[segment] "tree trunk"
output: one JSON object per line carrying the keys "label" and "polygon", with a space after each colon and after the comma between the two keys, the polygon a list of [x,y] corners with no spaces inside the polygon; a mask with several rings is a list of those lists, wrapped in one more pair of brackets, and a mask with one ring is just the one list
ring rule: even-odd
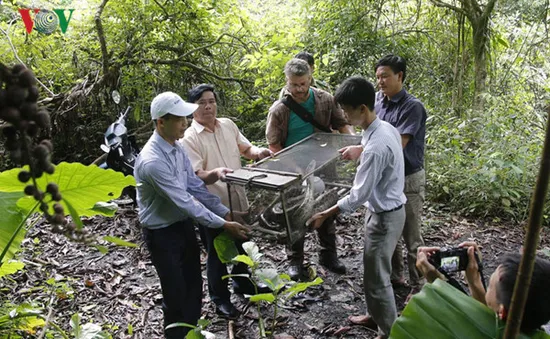
{"label": "tree trunk", "polygon": [[458,7],[453,4],[440,0],[430,0],[436,6],[453,10],[454,12],[465,16],[468,20],[472,28],[473,40],[475,81],[474,100],[473,109],[479,113],[483,110],[485,102],[483,95],[486,90],[486,83],[488,75],[487,66],[487,57],[489,50],[489,20],[497,0],[488,0],[487,4],[483,7],[477,0],[460,0],[461,7]]}
{"label": "tree trunk", "polygon": [[474,23],[472,22],[473,45],[474,55],[475,86],[474,100],[474,104],[473,106],[475,111],[479,112],[483,111],[485,102],[483,95],[486,91],[486,85],[488,73],[487,68],[487,55],[489,51],[489,35],[488,18],[481,17]]}

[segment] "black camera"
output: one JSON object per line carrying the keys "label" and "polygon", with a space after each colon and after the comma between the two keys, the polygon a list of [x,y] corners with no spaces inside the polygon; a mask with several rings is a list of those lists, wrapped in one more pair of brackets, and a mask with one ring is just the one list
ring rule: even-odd
{"label": "black camera", "polygon": [[[450,273],[451,272],[464,271],[468,264],[469,259],[468,257],[467,248],[442,248],[439,252],[435,252],[429,259],[429,260],[436,268],[440,268],[445,271]],[[475,255],[478,262],[477,253]]]}

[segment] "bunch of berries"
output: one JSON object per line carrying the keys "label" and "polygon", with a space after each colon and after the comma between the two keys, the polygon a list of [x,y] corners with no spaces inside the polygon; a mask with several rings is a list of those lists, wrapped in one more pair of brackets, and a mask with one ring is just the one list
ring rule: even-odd
{"label": "bunch of berries", "polygon": [[[36,84],[36,79],[32,71],[23,65],[16,65],[10,68],[0,63],[0,117],[2,132],[5,138],[5,148],[9,152],[12,162],[22,167],[28,164],[29,170],[22,169],[17,178],[24,183],[29,183],[24,190],[25,194],[32,196],[40,203],[39,207],[48,222],[52,224],[54,232],[61,233],[78,238],[74,233],[74,224],[67,223],[63,207],[60,203],[62,197],[56,184],[50,182],[46,188],[46,192],[41,191],[36,183],[36,179],[41,177],[43,173],[54,174],[55,168],[51,162],[51,153],[54,147],[49,140],[45,139],[36,144],[35,140],[40,135],[48,134],[50,129],[50,116],[46,110],[38,107],[37,102],[39,93]],[[53,205],[53,213],[50,213],[48,202],[56,201]]]}

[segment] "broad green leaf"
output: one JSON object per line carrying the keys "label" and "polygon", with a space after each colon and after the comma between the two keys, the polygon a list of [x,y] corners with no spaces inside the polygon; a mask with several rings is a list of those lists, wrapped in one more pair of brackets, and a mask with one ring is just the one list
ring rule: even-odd
{"label": "broad green leaf", "polygon": [[261,260],[262,255],[259,250],[259,247],[254,242],[248,241],[250,242],[244,242],[242,246],[247,255],[255,262],[257,263]]}
{"label": "broad green leaf", "polygon": [[236,246],[234,240],[225,232],[220,233],[214,240],[214,246],[217,254],[221,262],[225,264],[231,262],[233,258],[239,254]]}
{"label": "broad green leaf", "polygon": [[84,226],[81,219],[80,220],[80,216],[78,213],[69,201],[65,199],[62,199],[69,211],[69,213],[74,223],[76,224],[76,228],[80,230],[83,229]]}
{"label": "broad green leaf", "polygon": [[285,285],[285,281],[283,280],[275,269],[257,269],[255,272],[256,276],[270,288],[273,290],[277,290],[283,286]]}
{"label": "broad green leaf", "polygon": [[297,294],[298,293],[303,291],[312,286],[319,285],[324,282],[323,281],[320,277],[317,277],[316,279],[310,282],[298,282],[294,284],[289,288],[280,293],[286,298],[290,298]]}
{"label": "broad green leaf", "polygon": [[95,244],[93,245],[100,253],[105,254],[109,252],[109,249],[107,247],[100,245]]}
{"label": "broad green leaf", "polygon": [[[60,202],[63,206],[66,214],[70,211],[65,201],[70,203],[78,215],[83,216],[104,215],[112,217],[113,213],[94,210],[94,205],[98,202],[111,200],[118,197],[126,186],[135,185],[135,179],[130,176],[125,176],[121,173],[110,169],[105,170],[93,165],[86,166],[79,163],[69,163],[63,162],[56,166],[54,174],[50,175],[45,173],[37,181],[39,188],[44,191],[48,183],[52,182],[57,184],[64,200]],[[0,191],[9,192],[22,192],[26,185],[17,180],[17,175],[21,169],[18,168],[0,173]],[[22,197],[17,204],[24,211],[29,211],[35,203],[34,197]],[[54,205],[52,201],[49,205]]]}
{"label": "broad green leaf", "polygon": [[117,237],[111,236],[106,236],[102,238],[104,240],[120,246],[131,247],[136,247],[138,246],[134,243],[126,241]]}
{"label": "broad green leaf", "polygon": [[[4,192],[0,191],[0,247],[1,251],[5,249],[9,241],[20,224],[24,220],[24,215],[20,208],[17,207],[17,201],[24,196],[24,192]],[[20,232],[19,232],[9,248],[3,260],[5,261],[13,258],[15,253],[20,247],[21,243],[25,237],[26,229],[22,228]]]}
{"label": "broad green leaf", "polygon": [[271,293],[265,293],[261,294],[258,294],[250,296],[249,300],[252,302],[254,302],[265,301],[269,303],[273,303],[275,300],[275,295]]}
{"label": "broad green leaf", "polygon": [[110,215],[114,214],[117,210],[118,209],[118,205],[116,203],[112,202],[97,202],[92,208],[92,210],[97,212],[100,214]]}
{"label": "broad green leaf", "polygon": [[204,337],[200,331],[198,328],[188,332],[185,338],[188,339],[204,339]]}
{"label": "broad green leaf", "polygon": [[28,316],[21,319],[23,321],[18,322],[17,327],[17,329],[23,330],[30,334],[35,334],[36,332],[35,328],[44,326],[45,322],[45,320],[39,317],[33,316]]}
{"label": "broad green leaf", "polygon": [[100,325],[92,323],[88,323],[84,325],[81,325],[81,316],[76,312],[71,318],[70,322],[70,326],[73,328],[72,333],[75,339],[106,339],[111,338],[111,335],[103,331]]}
{"label": "broad green leaf", "polygon": [[44,320],[38,315],[42,315],[42,309],[33,306],[27,303],[25,303],[18,305],[13,309],[9,309],[7,313],[0,316],[0,324],[2,327],[9,326],[8,324],[13,324],[15,330],[16,329],[27,331],[30,334],[34,334],[36,328],[44,325]]}
{"label": "broad green leaf", "polygon": [[198,326],[202,328],[205,328],[211,324],[211,322],[210,320],[201,318],[201,319],[198,320],[197,325]]}
{"label": "broad green leaf", "polygon": [[233,258],[234,263],[235,262],[240,262],[244,263],[250,267],[254,267],[256,265],[252,260],[251,258],[246,255],[239,255]]}
{"label": "broad green leaf", "polygon": [[[437,333],[437,338],[445,339],[458,338],[485,339],[496,338],[505,326],[503,322],[497,319],[494,311],[441,280],[437,279],[434,283],[424,285],[422,291],[414,296],[404,309],[401,316],[397,319],[391,329],[390,338],[400,339],[431,338]],[[550,338],[539,330],[532,336],[520,335],[519,338]]]}
{"label": "broad green leaf", "polygon": [[8,261],[7,261],[0,265],[0,278],[4,277],[5,276],[10,275],[17,272],[21,270],[25,265],[23,262],[12,260]]}

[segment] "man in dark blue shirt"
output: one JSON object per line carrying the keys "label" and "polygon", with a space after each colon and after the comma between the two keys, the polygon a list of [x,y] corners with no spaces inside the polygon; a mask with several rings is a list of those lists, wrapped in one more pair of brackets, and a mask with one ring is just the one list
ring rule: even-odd
{"label": "man in dark blue shirt", "polygon": [[[415,267],[417,248],[424,245],[421,233],[421,222],[422,210],[425,194],[424,150],[425,146],[426,118],[426,111],[422,103],[417,98],[410,94],[402,87],[406,76],[406,61],[401,57],[390,54],[379,60],[375,67],[376,74],[379,90],[376,97],[375,110],[380,119],[388,122],[398,130],[401,136],[403,150],[405,162],[405,188],[404,192],[407,198],[406,209],[406,219],[403,231],[403,239],[407,248],[407,256],[409,272],[409,283],[411,287],[411,295],[418,292],[425,281]],[[403,270],[403,260],[402,245],[398,243],[392,259],[392,283],[396,285],[405,285]]]}

